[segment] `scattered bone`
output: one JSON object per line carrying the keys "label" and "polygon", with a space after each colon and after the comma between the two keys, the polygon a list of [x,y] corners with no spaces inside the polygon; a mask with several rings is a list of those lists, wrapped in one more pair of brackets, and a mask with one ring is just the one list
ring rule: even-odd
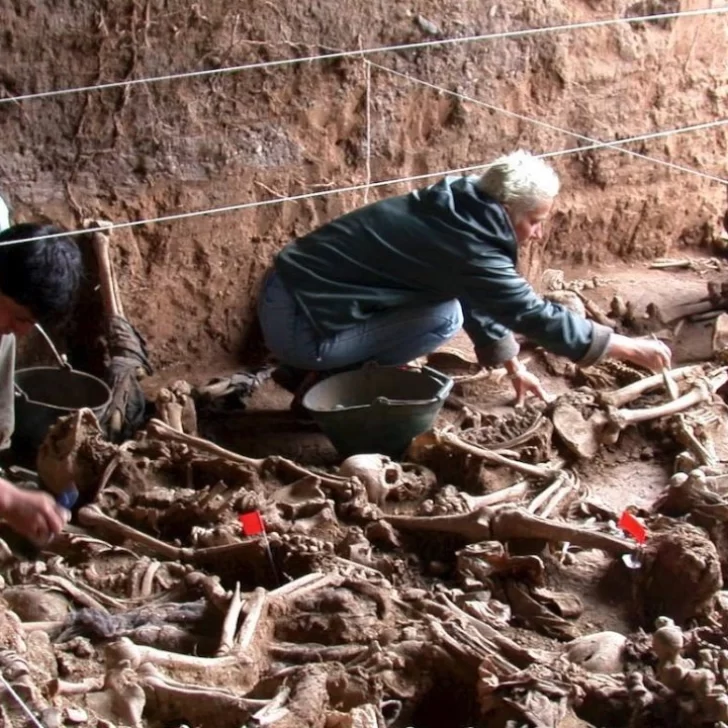
{"label": "scattered bone", "polygon": [[[604,405],[618,408],[623,407],[651,390],[664,387],[665,381],[663,374],[656,374],[612,392],[599,392],[599,399]],[[692,365],[670,370],[669,375],[672,381],[676,383],[702,375],[703,367],[699,365]]]}
{"label": "scattered bone", "polygon": [[[547,516],[580,512],[570,501],[589,509],[588,480],[580,485],[562,460],[552,460],[550,416],[529,413],[546,434],[526,443],[516,417],[500,423],[486,412],[462,410],[454,426],[429,439],[442,458],[504,477],[502,481],[443,477],[439,467],[413,469],[408,483],[406,465],[371,455],[376,480],[370,482],[342,466],[336,475],[273,457],[260,460],[240,456],[155,422],[134,445],[91,452],[92,431],[79,428],[64,471],[86,472],[91,491],[104,479],[96,505],[81,507],[78,517],[89,529],[154,555],[150,559],[81,535],[63,536],[55,546],[64,559],[21,564],[6,575],[10,584],[40,583],[70,591],[108,617],[109,632],[95,631],[78,614],[64,624],[55,618],[16,626],[20,638],[43,631],[65,643],[54,648],[64,679],[48,683],[61,715],[80,701],[108,721],[128,725],[187,720],[201,724],[272,725],[276,728],[383,726],[395,720],[405,724],[430,683],[455,676],[463,684],[477,684],[478,703],[490,720],[507,714],[520,725],[580,725],[570,707],[599,704],[624,711],[610,725],[648,725],[633,718],[651,706],[668,706],[666,685],[657,688],[646,656],[638,673],[622,674],[620,665],[643,659],[633,640],[595,635],[573,641],[564,652],[570,659],[524,647],[511,626],[530,627],[561,640],[578,635],[584,624],[574,620],[583,607],[575,596],[558,590],[580,561],[562,567],[541,541],[603,549],[616,556],[637,551],[633,540]],[[639,550],[642,567],[630,573],[616,560],[613,570],[631,581],[642,626],[657,614],[710,625],[712,604],[720,604],[720,558],[685,524],[660,526],[660,517],[648,517],[648,544]],[[700,449],[686,441],[693,467],[665,493],[677,499],[669,510],[703,525],[712,514],[711,537],[719,540],[726,489],[718,440],[714,448],[704,435],[725,412],[713,397],[683,413],[685,428],[712,458],[703,469]],[[697,630],[681,648],[696,672],[675,683],[675,695],[693,705],[700,690],[711,697],[701,715],[718,715],[706,659],[694,655],[701,636]],[[99,644],[111,640],[104,678],[77,670],[73,654],[93,654],[93,648],[71,647],[79,633]],[[241,538],[236,515],[255,509],[264,514],[274,565],[272,570],[262,540]],[[591,390],[591,402],[572,405],[604,414],[606,428],[624,426]],[[199,608],[194,621],[171,621],[172,607],[192,598]],[[133,608],[155,610],[159,621],[141,626],[121,619]],[[673,415],[659,432],[680,441]],[[702,386],[688,380],[682,379],[679,400]],[[426,534],[409,553],[406,530]],[[247,692],[257,685],[272,701],[250,700]],[[602,522],[619,517],[609,507],[596,513]],[[431,517],[383,514],[381,506],[399,513],[431,513]],[[528,478],[514,484],[510,468]]]}
{"label": "scattered bone", "polygon": [[438,435],[439,439],[445,444],[481,458],[494,464],[505,466],[522,474],[541,479],[552,480],[556,475],[558,471],[552,468],[532,465],[511,459],[503,456],[496,452],[479,447],[466,442],[453,433],[443,432]]}
{"label": "scattered bone", "polygon": [[497,510],[482,507],[477,510],[461,515],[433,517],[385,516],[386,520],[399,529],[419,531],[433,531],[459,537],[470,542],[491,540],[506,541],[513,539],[540,539],[559,542],[567,541],[583,548],[597,548],[619,555],[634,551],[634,546],[627,541],[617,537],[537,517],[521,509],[507,507]]}
{"label": "scattered bone", "polygon": [[577,638],[566,645],[565,654],[566,659],[590,672],[609,674],[617,674],[622,672],[624,668],[624,656],[627,639],[624,635],[614,632],[602,632]]}

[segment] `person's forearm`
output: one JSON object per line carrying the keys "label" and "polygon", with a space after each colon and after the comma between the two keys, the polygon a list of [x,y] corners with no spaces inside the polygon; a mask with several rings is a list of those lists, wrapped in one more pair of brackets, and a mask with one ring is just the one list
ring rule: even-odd
{"label": "person's forearm", "polygon": [[9,510],[12,498],[12,495],[15,488],[9,481],[0,478],[0,519]]}
{"label": "person's forearm", "polygon": [[635,353],[635,347],[633,339],[619,334],[615,333],[610,336],[605,352],[605,356],[621,360],[631,360]]}
{"label": "person's forearm", "polygon": [[513,357],[512,359],[505,361],[503,365],[507,372],[509,377],[513,377],[526,369],[525,365],[517,357]]}

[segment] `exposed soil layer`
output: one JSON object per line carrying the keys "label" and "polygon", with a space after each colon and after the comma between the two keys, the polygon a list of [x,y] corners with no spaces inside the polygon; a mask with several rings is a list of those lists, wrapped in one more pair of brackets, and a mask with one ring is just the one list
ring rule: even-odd
{"label": "exposed soil layer", "polygon": [[[264,377],[251,396],[198,408],[200,442],[153,421],[134,443],[111,444],[86,412],[59,422],[42,449],[38,470],[48,489],[72,479],[82,492],[70,530],[46,549],[0,552],[0,671],[45,725],[327,728],[683,727],[728,724],[726,602],[721,582],[728,571],[727,506],[728,423],[722,398],[701,394],[724,374],[715,318],[665,326],[726,273],[720,262],[693,258],[686,268],[648,269],[655,258],[711,255],[720,247],[725,191],[716,183],[614,150],[586,150],[553,158],[564,186],[544,244],[522,252],[521,268],[543,290],[542,270],[559,266],[580,293],[621,332],[668,336],[676,362],[709,362],[680,384],[680,394],[699,400],[682,413],[622,426],[632,412],[669,403],[662,384],[613,413],[601,398],[648,375],[611,364],[584,371],[536,350],[523,355],[557,399],[552,405],[515,412],[507,380],[477,371],[468,342],[460,338],[435,362],[458,381],[432,432],[416,440],[403,463],[379,457],[345,464],[319,428],[288,413],[290,396]],[[728,97],[728,26],[716,16],[588,29],[308,62],[0,104],[0,188],[18,219],[49,218],[76,229],[86,217],[131,221],[468,167],[518,147],[547,152],[720,119]],[[326,53],[692,8],[699,3],[653,2],[375,2],[189,3],[167,0],[38,3],[2,1],[0,97]],[[127,316],[147,339],[156,374],[142,382],[150,401],[182,375],[198,386],[255,365],[255,289],[272,256],[286,241],[363,202],[410,189],[398,184],[114,231],[112,252]],[[728,146],[725,127],[631,144],[638,153],[725,178]],[[78,367],[99,371],[100,302],[90,254],[87,292],[69,330],[54,332]],[[648,530],[644,548],[615,524],[626,509]],[[1,689],[0,724],[24,727],[27,718]],[[463,95],[582,135],[581,140],[463,99]],[[241,534],[240,514],[261,513],[268,536]],[[33,340],[20,359],[30,363],[46,356]],[[621,430],[610,441],[604,423]]]}
{"label": "exposed soil layer", "polygon": [[[390,73],[394,71],[593,139],[611,140],[714,120],[722,116],[728,92],[727,33],[724,15],[605,27],[373,54],[371,72],[371,95],[367,105],[367,67],[360,57],[324,60],[1,104],[0,191],[9,199],[19,220],[45,216],[75,228],[85,216],[121,222],[294,195],[481,164],[517,147],[556,153],[587,142],[483,107]],[[3,0],[1,95],[7,96],[321,54],[693,8],[698,2],[493,2],[416,0],[407,4],[253,0],[238,8],[217,0],[195,5],[174,0],[44,4]],[[120,230],[113,235],[115,262],[129,318],[148,339],[155,367],[182,370],[237,361],[251,328],[256,287],[274,252],[289,239],[365,201],[365,192],[358,191],[210,216]],[[639,260],[713,243],[726,199],[721,185],[614,150],[588,151],[553,158],[564,186],[545,243],[521,256],[524,269],[535,277],[545,265]],[[629,145],[630,150],[726,178],[726,130],[721,127]],[[407,191],[408,184],[372,188],[367,199]],[[84,331],[74,353],[79,366],[94,340]]]}

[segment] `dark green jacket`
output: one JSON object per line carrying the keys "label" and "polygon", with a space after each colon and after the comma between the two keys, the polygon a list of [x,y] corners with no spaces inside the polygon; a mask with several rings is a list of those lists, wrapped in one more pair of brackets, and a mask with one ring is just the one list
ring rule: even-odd
{"label": "dark green jacket", "polygon": [[504,207],[475,188],[476,178],[452,177],[406,195],[385,199],[344,215],[286,246],[276,257],[275,267],[282,281],[323,339],[356,325],[383,311],[457,299],[461,302],[465,318],[464,327],[476,347],[482,365],[496,365],[518,354],[518,346],[511,332],[517,332],[550,351],[588,366],[604,354],[611,330],[573,314],[561,306],[542,299],[516,271],[517,247],[514,232]]}

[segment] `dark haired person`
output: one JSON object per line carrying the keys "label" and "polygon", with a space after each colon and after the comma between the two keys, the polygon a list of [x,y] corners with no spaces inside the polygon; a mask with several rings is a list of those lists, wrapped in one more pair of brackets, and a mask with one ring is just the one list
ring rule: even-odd
{"label": "dark haired person", "polygon": [[[29,333],[37,322],[42,324],[56,320],[71,309],[80,283],[82,267],[81,254],[76,244],[70,237],[58,237],[28,242],[17,242],[25,239],[64,233],[54,226],[26,223],[8,227],[0,233],[0,449],[8,448],[14,428],[14,384],[15,338]],[[39,545],[43,545],[61,531],[67,519],[67,513],[46,493],[21,489],[0,477],[0,517],[19,533]],[[7,211],[0,199],[0,225],[7,225]]]}

